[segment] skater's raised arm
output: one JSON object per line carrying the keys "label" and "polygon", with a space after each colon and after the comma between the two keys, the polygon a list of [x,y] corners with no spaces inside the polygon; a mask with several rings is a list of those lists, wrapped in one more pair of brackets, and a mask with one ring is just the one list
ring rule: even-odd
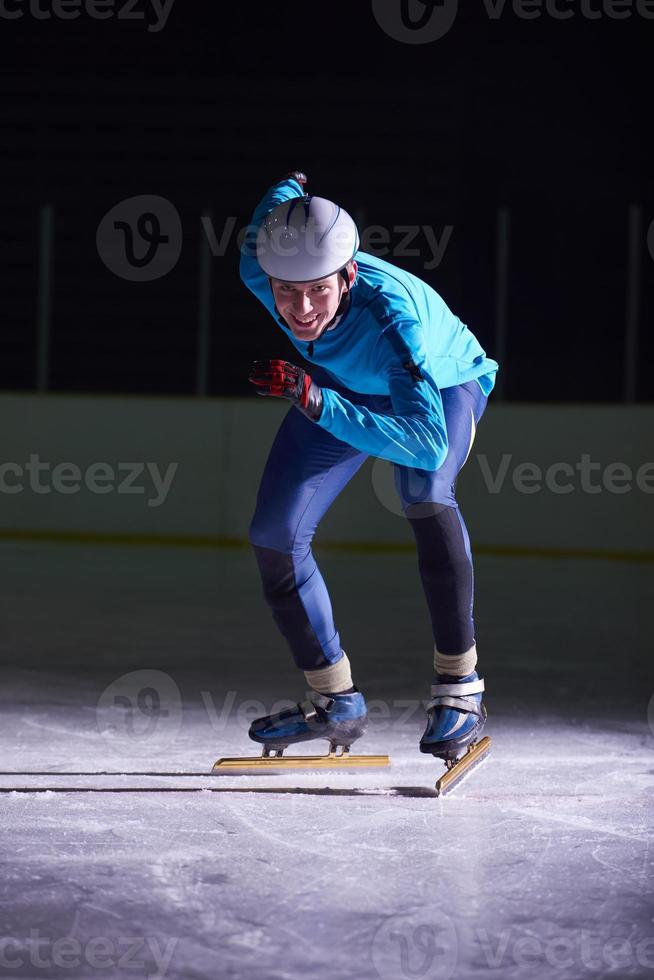
{"label": "skater's raised arm", "polygon": [[302,172],[296,171],[289,174],[282,180],[271,186],[257,206],[252,216],[241,251],[240,268],[240,276],[243,282],[274,316],[275,305],[269,284],[268,277],[257,261],[256,243],[258,230],[264,219],[277,205],[297,197],[303,197],[307,178]]}

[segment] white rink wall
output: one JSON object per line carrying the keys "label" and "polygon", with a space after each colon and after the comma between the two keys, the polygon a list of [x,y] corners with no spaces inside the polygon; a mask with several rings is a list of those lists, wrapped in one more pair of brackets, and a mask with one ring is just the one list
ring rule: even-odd
{"label": "white rink wall", "polygon": [[[206,399],[119,396],[5,394],[0,395],[2,454],[0,465],[0,532],[90,534],[245,539],[258,482],[272,438],[288,405],[256,398]],[[489,548],[601,549],[643,551],[654,549],[654,406],[493,404],[491,399],[469,459],[459,479],[458,496],[474,545]],[[390,464],[369,460],[324,518],[317,540],[346,543],[371,542],[390,545],[412,541],[411,531],[398,509]]]}

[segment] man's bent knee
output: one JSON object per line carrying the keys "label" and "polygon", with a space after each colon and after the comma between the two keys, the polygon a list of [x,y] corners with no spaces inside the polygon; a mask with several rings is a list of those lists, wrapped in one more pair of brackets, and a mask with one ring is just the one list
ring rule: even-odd
{"label": "man's bent knee", "polygon": [[285,595],[289,595],[296,590],[296,581],[294,561],[292,555],[283,553],[277,550],[253,544],[253,549],[260,572],[265,599],[270,603]]}

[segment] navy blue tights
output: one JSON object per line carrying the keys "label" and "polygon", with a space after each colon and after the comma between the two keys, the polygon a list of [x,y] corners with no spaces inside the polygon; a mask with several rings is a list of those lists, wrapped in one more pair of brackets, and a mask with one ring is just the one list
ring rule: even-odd
{"label": "navy blue tights", "polygon": [[[272,446],[260,485],[250,537],[261,575],[264,596],[299,668],[312,671],[329,665],[341,658],[341,641],[334,622],[330,598],[310,545],[321,517],[365,461],[366,455],[337,439],[292,407],[283,421]],[[395,482],[403,508],[416,538],[420,575],[433,626],[434,642],[441,653],[458,655],[468,650],[474,642],[473,607],[473,569],[468,534],[455,497],[456,478],[468,455],[476,426],[488,401],[476,381],[441,390],[450,450],[442,466],[434,472],[395,466]],[[374,410],[391,414],[390,399],[379,396],[363,396],[338,388],[347,397]]]}

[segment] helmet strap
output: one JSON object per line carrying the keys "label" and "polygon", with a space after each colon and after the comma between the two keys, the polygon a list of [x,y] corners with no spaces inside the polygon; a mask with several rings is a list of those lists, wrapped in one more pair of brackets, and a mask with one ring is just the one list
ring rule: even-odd
{"label": "helmet strap", "polygon": [[337,318],[344,315],[348,308],[350,303],[350,285],[347,267],[345,267],[338,272],[343,278],[345,282],[346,288],[341,297],[338,307],[334,316],[324,329],[328,329],[334,322]]}

